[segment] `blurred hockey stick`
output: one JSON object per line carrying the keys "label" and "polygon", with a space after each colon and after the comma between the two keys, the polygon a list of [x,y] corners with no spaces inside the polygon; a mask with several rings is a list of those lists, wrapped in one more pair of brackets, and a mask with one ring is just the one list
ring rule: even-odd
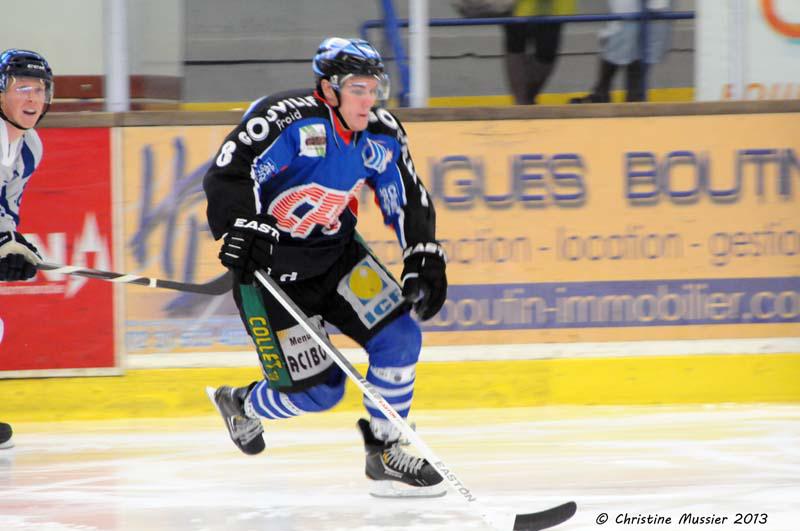
{"label": "blurred hockey stick", "polygon": [[211,281],[203,284],[182,283],[177,281],[158,279],[136,275],[104,271],[76,266],[68,265],[61,265],[43,262],[36,266],[39,270],[85,277],[119,283],[126,283],[144,286],[152,288],[161,288],[206,295],[221,295],[229,291],[232,285],[231,274],[227,272]]}
{"label": "blurred hockey stick", "polygon": [[498,531],[536,531],[557,525],[569,519],[575,514],[577,507],[573,501],[539,512],[524,514],[499,514],[486,509],[449,467],[445,464],[387,401],[382,397],[374,386],[365,379],[343,354],[338,351],[324,334],[320,334],[316,327],[310,323],[306,315],[263,270],[257,270],[254,277],[267,289],[301,326],[331,357],[334,361],[379,409],[402,434],[405,438],[409,440],[449,483],[452,490],[461,496],[464,501],[477,512],[489,526]]}

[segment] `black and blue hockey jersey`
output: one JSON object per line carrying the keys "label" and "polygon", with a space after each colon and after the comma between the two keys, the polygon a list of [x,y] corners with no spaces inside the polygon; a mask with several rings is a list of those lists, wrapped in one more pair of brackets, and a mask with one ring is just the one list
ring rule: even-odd
{"label": "black and blue hockey jersey", "polygon": [[209,226],[215,239],[222,238],[237,217],[252,219],[260,213],[271,216],[280,232],[279,262],[270,274],[297,273],[293,278],[306,278],[323,273],[338,257],[353,237],[357,221],[357,206],[360,190],[365,185],[373,189],[385,222],[394,228],[400,245],[404,248],[418,243],[435,241],[435,213],[431,198],[416,173],[408,147],[406,134],[398,119],[386,109],[374,109],[367,130],[352,135],[348,142],[337,130],[338,122],[332,109],[312,91],[291,91],[263,98],[252,104],[238,126],[227,136],[204,178]]}

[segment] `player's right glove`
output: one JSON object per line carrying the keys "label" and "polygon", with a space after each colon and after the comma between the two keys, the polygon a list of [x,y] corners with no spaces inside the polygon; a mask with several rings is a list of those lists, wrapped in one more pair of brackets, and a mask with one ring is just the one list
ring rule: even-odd
{"label": "player's right glove", "polygon": [[441,246],[433,241],[409,246],[403,252],[404,266],[401,277],[402,293],[405,299],[412,303],[413,308],[421,320],[425,321],[436,315],[446,300],[447,286],[446,269],[446,256]]}
{"label": "player's right glove", "polygon": [[27,280],[35,276],[37,271],[36,266],[43,261],[37,248],[23,237],[23,235],[15,231],[7,231],[5,232],[0,232],[0,281],[14,281]]}
{"label": "player's right glove", "polygon": [[228,232],[223,236],[223,242],[219,256],[222,264],[232,270],[242,284],[250,284],[253,280],[253,273],[259,269],[270,269],[280,234],[274,225],[274,219],[264,215],[258,215],[251,219],[238,217],[234,221]]}

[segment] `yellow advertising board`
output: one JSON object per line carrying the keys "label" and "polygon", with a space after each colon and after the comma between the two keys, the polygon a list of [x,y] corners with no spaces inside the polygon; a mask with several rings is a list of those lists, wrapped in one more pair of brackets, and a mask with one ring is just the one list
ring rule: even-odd
{"label": "yellow advertising board", "polygon": [[[137,272],[152,277],[195,283],[209,282],[225,272],[217,258],[218,246],[210,235],[205,216],[206,201],[202,188],[202,178],[211,158],[232,126],[130,127],[121,129],[123,198],[123,251],[125,271]],[[229,294],[215,297],[164,290],[156,290],[130,285],[125,287],[124,328],[125,346],[128,353],[234,350],[246,350],[250,345]]]}
{"label": "yellow advertising board", "polygon": [[[448,252],[449,299],[438,316],[424,324],[427,344],[433,345],[800,336],[800,120],[789,114],[417,123],[405,123],[417,172],[436,200],[438,235]],[[191,282],[208,282],[223,272],[204,218],[205,201],[200,185],[206,166],[230,128],[226,126],[126,128],[122,131],[126,270]],[[128,286],[124,331],[128,352],[243,350],[250,347],[230,296],[214,298],[170,293]],[[366,192],[360,203],[359,231],[388,266],[399,274],[401,253],[392,231],[383,226],[376,206]]]}
{"label": "yellow advertising board", "polygon": [[[795,114],[772,115],[406,123],[416,167],[436,200],[438,233],[449,254],[448,276],[452,286],[444,310],[426,326],[434,343],[461,344],[800,336],[800,122]],[[358,229],[390,266],[398,266],[399,256],[391,233],[381,226],[375,206],[364,200]]]}

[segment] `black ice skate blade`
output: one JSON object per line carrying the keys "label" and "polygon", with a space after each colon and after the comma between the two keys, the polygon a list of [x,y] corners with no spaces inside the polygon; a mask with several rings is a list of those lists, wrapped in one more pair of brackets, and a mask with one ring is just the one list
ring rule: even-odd
{"label": "black ice skate blade", "polygon": [[560,524],[571,518],[576,513],[577,507],[575,502],[570,501],[566,503],[540,512],[516,515],[513,530],[516,531],[536,531],[549,528]]}

